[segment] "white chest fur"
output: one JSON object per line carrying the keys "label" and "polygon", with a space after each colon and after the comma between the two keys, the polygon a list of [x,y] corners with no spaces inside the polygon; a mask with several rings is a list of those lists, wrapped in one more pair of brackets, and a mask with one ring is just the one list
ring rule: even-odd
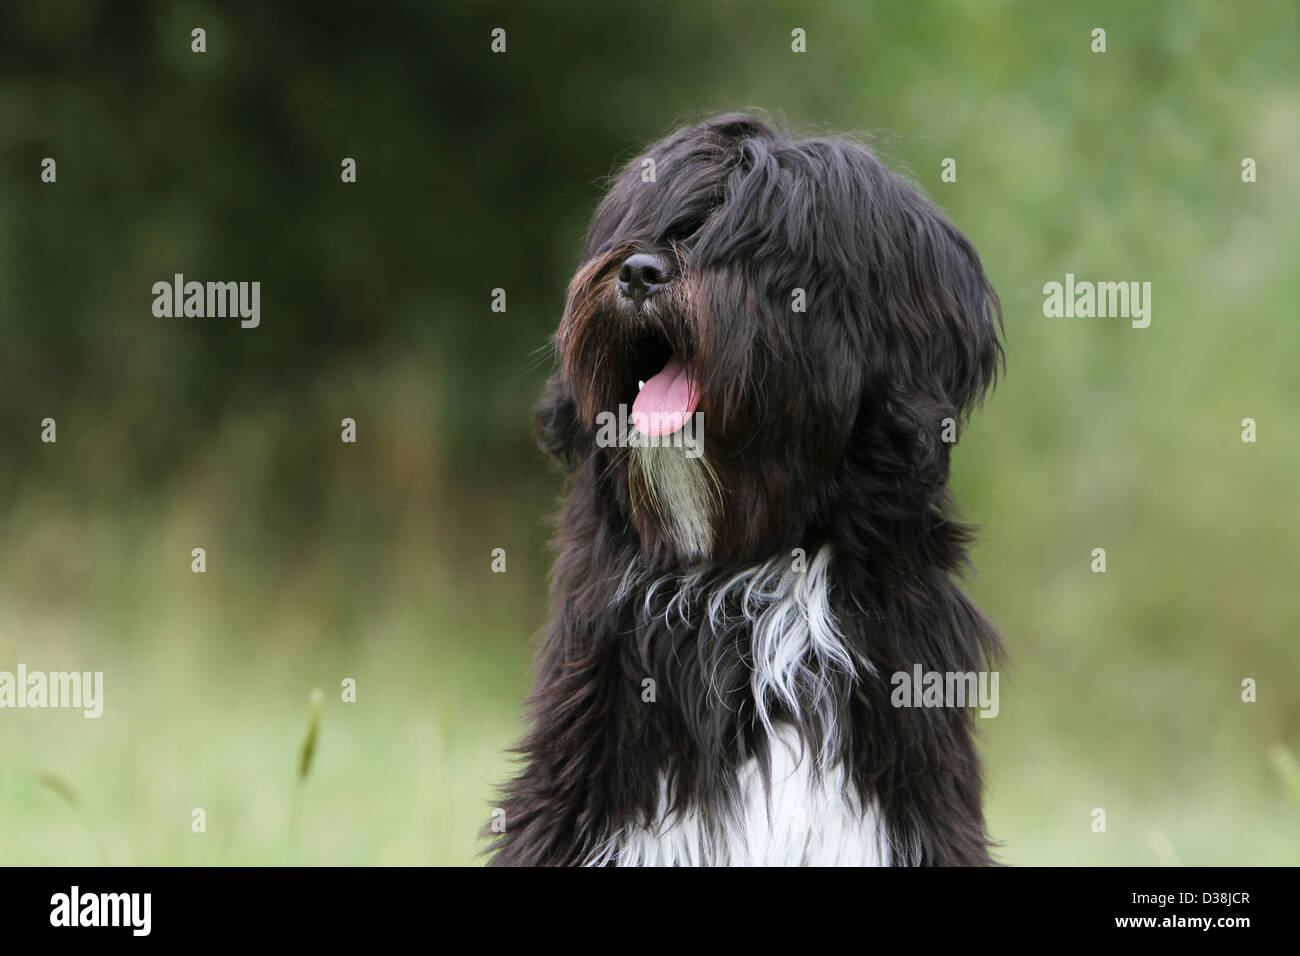
{"label": "white chest fur", "polygon": [[863,809],[840,768],[830,768],[818,775],[813,773],[813,757],[801,746],[791,725],[777,724],[771,743],[771,787],[767,789],[756,760],[741,768],[729,810],[712,823],[696,812],[664,815],[652,825],[627,829],[617,835],[598,863],[614,858],[619,865],[638,866],[878,866],[890,864],[890,852],[874,806]]}

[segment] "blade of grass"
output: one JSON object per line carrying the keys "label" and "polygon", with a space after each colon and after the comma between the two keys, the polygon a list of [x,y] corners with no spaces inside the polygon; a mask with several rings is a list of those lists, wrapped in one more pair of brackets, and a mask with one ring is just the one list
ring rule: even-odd
{"label": "blade of grass", "polygon": [[1268,752],[1269,757],[1285,788],[1291,799],[1300,807],[1300,766],[1295,755],[1286,745],[1279,742],[1270,746]]}
{"label": "blade of grass", "polygon": [[321,707],[323,700],[323,692],[318,688],[312,691],[309,697],[309,717],[307,730],[301,745],[290,814],[290,865],[298,865],[301,836],[301,805],[303,788],[311,770],[314,761],[319,733]]}
{"label": "blade of grass", "polygon": [[102,866],[108,866],[107,858],[98,837],[82,809],[81,802],[74,788],[63,778],[51,771],[40,771],[35,775],[36,782],[58,796],[69,808],[88,834]]}

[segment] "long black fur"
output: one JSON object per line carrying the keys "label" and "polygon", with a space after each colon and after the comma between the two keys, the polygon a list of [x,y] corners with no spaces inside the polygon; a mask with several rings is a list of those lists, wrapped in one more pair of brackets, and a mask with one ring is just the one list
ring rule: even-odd
{"label": "long black fur", "polygon": [[[618,174],[594,217],[556,340],[560,369],[548,384],[538,417],[541,446],[569,469],[552,582],[553,619],[538,659],[521,771],[504,792],[505,827],[492,846],[494,864],[559,865],[588,862],[620,827],[655,820],[663,779],[675,805],[719,818],[738,767],[753,756],[765,762],[768,743],[752,700],[748,630],[742,625],[714,631],[698,601],[686,602],[665,620],[661,601],[645,608],[648,582],[692,569],[713,581],[798,549],[833,548],[831,603],[855,663],[853,673],[829,672],[831,717],[807,707],[791,719],[809,744],[833,747],[864,803],[877,802],[896,864],[977,865],[992,862],[981,807],[981,771],[968,709],[891,707],[889,674],[910,670],[978,671],[1001,655],[996,630],[953,580],[967,566],[968,531],[948,493],[950,444],[941,439],[945,418],[962,422],[993,383],[1002,362],[1000,306],[972,245],[940,210],[855,140],[832,137],[795,139],[752,115],[727,115],[675,131]],[[634,479],[625,450],[595,444],[595,414],[634,399],[641,351],[683,355],[701,386],[707,446],[723,494],[711,553],[703,565],[679,557],[664,523],[632,501]],[[618,265],[635,250],[665,255],[676,273],[651,341],[612,306]],[[640,695],[646,676],[658,682],[658,702],[646,705]],[[791,311],[794,289],[806,290],[807,312]],[[654,159],[655,181],[644,181],[642,157]]]}

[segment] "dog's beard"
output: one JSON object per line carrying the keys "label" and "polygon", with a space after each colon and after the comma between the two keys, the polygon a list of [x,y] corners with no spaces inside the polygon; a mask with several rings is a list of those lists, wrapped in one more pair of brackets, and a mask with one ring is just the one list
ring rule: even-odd
{"label": "dog's beard", "polygon": [[705,457],[689,457],[686,448],[673,444],[661,445],[637,444],[630,449],[628,477],[632,503],[639,522],[652,522],[671,542],[679,558],[689,561],[704,561],[712,553],[714,522],[721,504],[721,492],[717,476]]}

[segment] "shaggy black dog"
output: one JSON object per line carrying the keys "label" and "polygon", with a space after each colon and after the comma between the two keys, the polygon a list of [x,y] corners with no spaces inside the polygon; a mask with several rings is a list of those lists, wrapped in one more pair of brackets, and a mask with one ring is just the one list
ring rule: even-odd
{"label": "shaggy black dog", "polygon": [[955,430],[992,384],[1002,361],[1000,306],[971,243],[942,212],[858,143],[837,137],[794,139],[751,115],[727,115],[675,131],[621,171],[594,216],[555,340],[559,363],[538,413],[541,444],[570,470],[553,575],[553,621],[537,664],[523,768],[506,789],[493,850],[496,864],[816,864],[969,865],[990,863],[971,710],[960,706],[899,706],[893,674],[980,672],[1001,653],[994,627],[953,581],[966,565],[969,534],[948,494],[949,456]]}

